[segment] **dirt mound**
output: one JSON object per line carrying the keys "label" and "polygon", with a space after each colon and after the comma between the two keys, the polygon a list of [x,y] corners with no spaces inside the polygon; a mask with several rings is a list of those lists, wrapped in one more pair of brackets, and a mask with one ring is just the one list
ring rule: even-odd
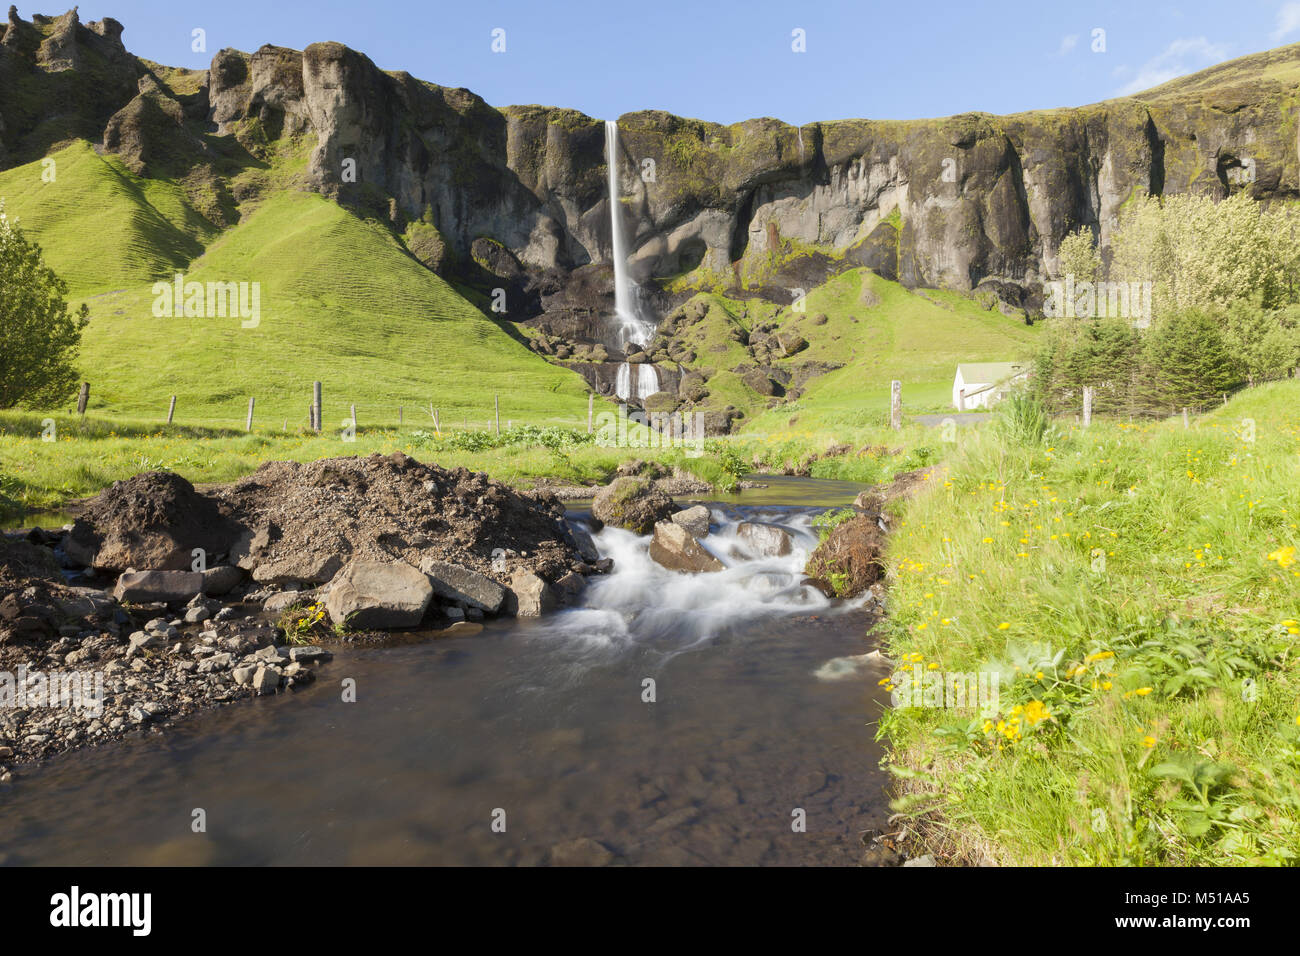
{"label": "dirt mound", "polygon": [[876,521],[867,516],[860,515],[835,528],[826,539],[811,555],[805,567],[805,573],[816,581],[823,590],[840,598],[850,598],[859,595],[884,575],[883,555],[886,545],[886,536]]}
{"label": "dirt mound", "polygon": [[573,570],[583,570],[576,543],[565,523],[563,506],[552,495],[516,491],[479,473],[423,464],[399,452],[390,456],[340,457],[308,463],[268,462],[252,475],[213,494],[222,512],[245,531],[230,553],[257,580],[270,583],[296,579],[315,584],[328,579],[352,557],[404,561],[418,567],[422,560],[439,560],[461,565],[506,583],[510,573],[523,567],[552,582]]}
{"label": "dirt mound", "polygon": [[226,552],[239,531],[224,518],[214,501],[200,493],[184,478],[169,472],[147,472],[118,482],[90,500],[63,544],[69,556],[89,567],[118,572],[130,567],[139,570],[189,570],[192,565],[194,548],[204,549],[209,564],[215,555]]}

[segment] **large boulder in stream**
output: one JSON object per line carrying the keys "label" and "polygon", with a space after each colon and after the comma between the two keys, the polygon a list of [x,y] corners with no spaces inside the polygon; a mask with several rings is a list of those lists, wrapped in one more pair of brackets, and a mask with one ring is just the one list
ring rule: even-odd
{"label": "large boulder in stream", "polygon": [[702,538],[709,535],[711,514],[708,508],[702,505],[696,505],[683,511],[677,512],[671,516],[671,521],[684,528],[696,538]]}
{"label": "large boulder in stream", "polygon": [[414,627],[420,623],[435,592],[427,576],[406,562],[353,559],[330,583],[326,600],[326,608],[333,623],[359,630],[375,630]]}
{"label": "large boulder in stream", "polygon": [[753,553],[761,557],[776,557],[790,555],[793,549],[793,539],[785,529],[773,524],[758,522],[741,522],[737,529],[737,536]]}
{"label": "large boulder in stream", "polygon": [[669,518],[678,508],[669,496],[656,488],[650,479],[639,477],[625,476],[617,479],[597,493],[593,501],[592,514],[603,523],[627,529],[639,534],[648,534],[654,529],[657,523]]}
{"label": "large boulder in stream", "polygon": [[489,614],[496,614],[502,607],[506,597],[505,589],[489,578],[472,570],[456,564],[426,558],[421,564],[421,570],[428,578],[433,590],[440,598],[470,607],[477,608]]}
{"label": "large boulder in stream", "polygon": [[722,571],[726,566],[710,553],[683,527],[670,521],[662,521],[654,526],[654,536],[649,548],[650,558],[669,570],[692,573]]}

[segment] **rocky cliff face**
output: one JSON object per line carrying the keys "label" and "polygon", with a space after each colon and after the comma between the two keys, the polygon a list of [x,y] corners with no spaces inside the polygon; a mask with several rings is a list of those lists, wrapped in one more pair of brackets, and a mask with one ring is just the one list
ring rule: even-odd
{"label": "rocky cliff face", "polygon": [[[916,122],[833,121],[795,128],[769,118],[722,126],[648,110],[620,117],[620,174],[634,275],[643,281],[690,273],[707,285],[782,283],[781,260],[794,252],[819,251],[914,286],[990,289],[1011,305],[1034,306],[1063,235],[1080,225],[1094,228],[1105,246],[1124,202],[1148,194],[1191,192],[1222,196],[1243,188],[1261,200],[1300,197],[1299,44],[1234,61],[1136,97],[1086,107],[997,117],[978,113]],[[0,38],[0,166],[30,161],[67,137],[91,138],[141,172],[199,168],[218,180],[240,156],[235,144],[304,136],[312,151],[305,181],[312,189],[388,218],[400,232],[417,222],[426,226],[419,256],[434,269],[515,283],[532,313],[566,302],[571,280],[588,289],[591,269],[610,260],[603,124],[575,111],[531,106],[494,109],[468,90],[444,88],[377,68],[366,56],[336,43],[316,43],[301,52],[266,45],[252,55],[223,49],[189,89],[183,71],[168,71],[127,54],[116,20],[80,25],[76,12],[24,22],[12,7]]]}

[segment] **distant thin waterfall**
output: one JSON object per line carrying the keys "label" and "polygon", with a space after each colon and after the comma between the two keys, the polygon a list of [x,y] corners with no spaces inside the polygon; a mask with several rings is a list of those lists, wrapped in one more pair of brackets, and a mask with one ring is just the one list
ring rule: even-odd
{"label": "distant thin waterfall", "polygon": [[[645,346],[655,333],[656,324],[643,316],[640,305],[639,289],[627,274],[625,237],[623,231],[618,170],[618,129],[616,121],[606,121],[607,169],[615,300],[615,336],[618,347],[626,352],[629,345]],[[616,395],[625,401],[634,396],[641,401],[658,390],[658,373],[649,363],[638,365],[636,373],[626,361],[619,367],[616,378]]]}

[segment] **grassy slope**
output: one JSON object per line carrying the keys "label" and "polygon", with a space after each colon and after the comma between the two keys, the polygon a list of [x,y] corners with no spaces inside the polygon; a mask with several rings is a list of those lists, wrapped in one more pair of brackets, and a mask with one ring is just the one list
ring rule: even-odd
{"label": "grassy slope", "polygon": [[[39,163],[0,173],[0,190],[55,269],[68,279],[74,299],[89,301],[93,319],[85,335],[81,365],[92,385],[92,408],[103,415],[160,420],[173,393],[178,396],[177,422],[232,425],[242,421],[250,394],[256,397],[261,422],[305,422],[313,379],[325,382],[325,422],[339,423],[355,401],[361,423],[396,422],[398,404],[412,417],[417,404],[435,403],[446,420],[487,422],[495,393],[502,396],[502,419],[585,421],[585,389],[579,377],[548,364],[463,300],[449,285],[411,259],[389,232],[314,194],[280,190],[238,225],[214,239],[177,189],[156,181],[140,180],[80,144],[59,153],[57,183],[41,184]],[[154,318],[151,282],[178,270],[197,281],[255,281],[261,284],[261,323],[251,330],[231,318]]]}
{"label": "grassy slope", "polygon": [[67,282],[74,296],[83,296],[145,283],[180,267],[202,251],[202,242],[212,236],[213,227],[186,206],[180,188],[132,176],[114,157],[101,157],[86,143],[77,143],[52,154],[54,182],[47,182],[41,177],[46,168],[37,162],[0,172],[0,195],[27,235],[41,244],[48,264]]}
{"label": "grassy slope", "polygon": [[[829,428],[877,424],[888,409],[890,380],[902,381],[905,412],[949,409],[953,376],[958,363],[1026,359],[1033,354],[1040,328],[983,308],[959,295],[931,291],[926,294],[949,305],[948,309],[861,269],[842,274],[809,294],[806,312],[788,325],[812,343],[808,349],[785,361],[792,363],[814,360],[844,362],[845,367],[812,380],[796,404],[769,410],[747,426],[746,431],[775,432],[793,428]],[[826,325],[818,327],[811,322],[819,314],[827,315]]]}
{"label": "grassy slope", "polygon": [[[1098,421],[1087,432],[1072,428],[1036,447],[1016,445],[990,428],[961,433],[948,478],[906,508],[905,522],[891,542],[890,657],[947,673],[999,669],[1004,674],[999,712],[989,725],[972,712],[910,708],[887,711],[884,726],[909,794],[898,806],[916,812],[935,845],[966,859],[1042,865],[1072,863],[1293,863],[1300,854],[1300,679],[1293,656],[1300,613],[1300,564],[1290,563],[1300,539],[1300,485],[1294,478],[1300,443],[1300,382],[1283,382],[1248,391],[1185,431],[1180,420],[1140,426]],[[1043,703],[1052,716],[1031,726],[1013,708]]]}

